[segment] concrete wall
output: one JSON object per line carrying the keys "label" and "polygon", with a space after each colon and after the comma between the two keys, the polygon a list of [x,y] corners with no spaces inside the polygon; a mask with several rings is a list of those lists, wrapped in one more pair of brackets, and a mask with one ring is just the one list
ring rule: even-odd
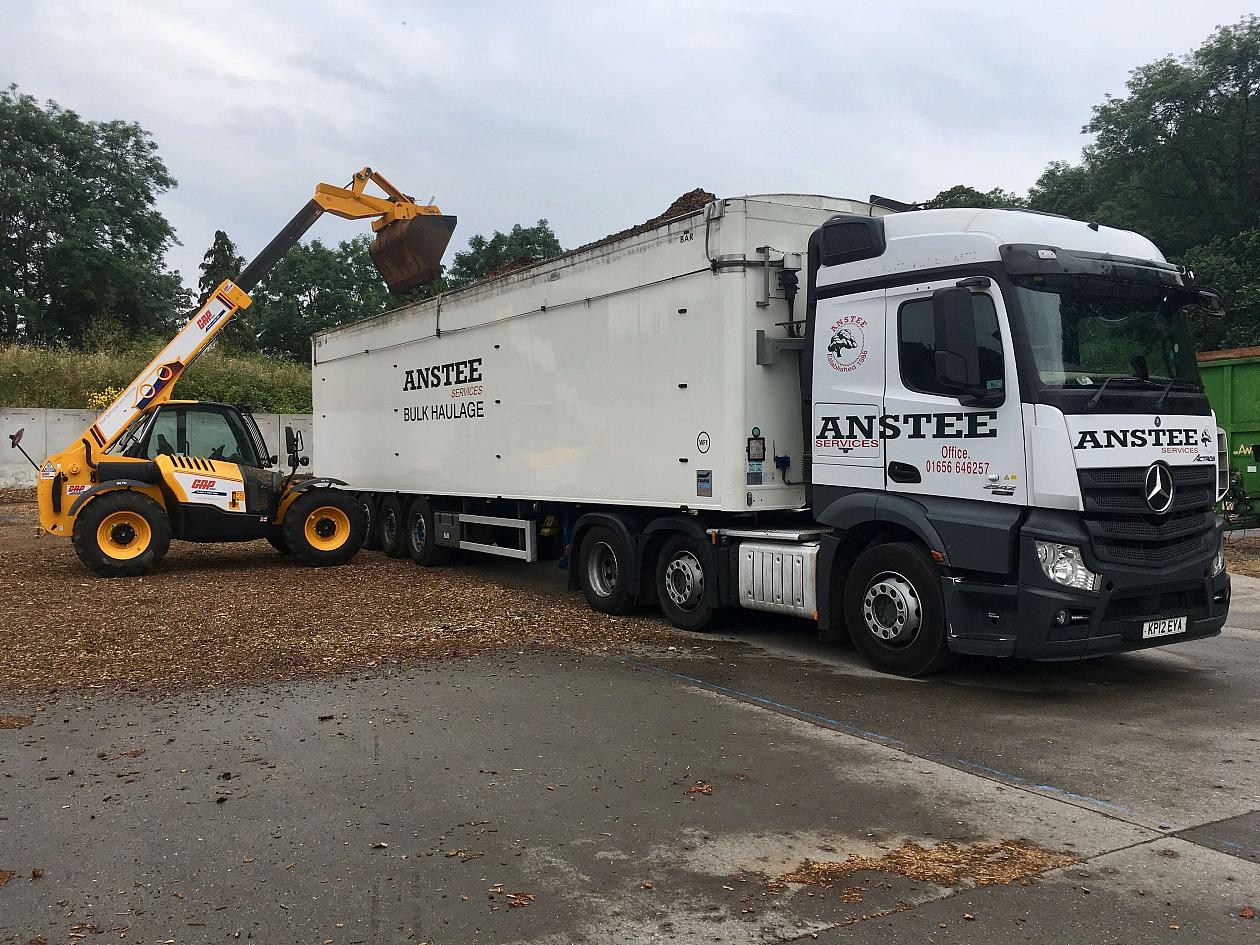
{"label": "concrete wall", "polygon": [[[21,428],[25,428],[21,446],[39,463],[52,451],[59,451],[75,441],[97,417],[96,412],[83,410],[32,408],[0,408],[0,432],[6,439],[0,440],[0,487],[31,486],[35,485],[35,472],[18,450],[10,448],[6,437]],[[311,465],[302,472],[312,472],[316,463],[310,415],[274,414],[255,414],[254,418],[272,454],[279,456],[281,466],[286,461],[283,452],[283,432],[286,424],[302,431],[305,442],[305,454],[311,458]]]}

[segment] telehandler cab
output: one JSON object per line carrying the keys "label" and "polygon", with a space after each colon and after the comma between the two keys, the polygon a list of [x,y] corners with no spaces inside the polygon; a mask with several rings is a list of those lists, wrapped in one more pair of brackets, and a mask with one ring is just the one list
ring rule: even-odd
{"label": "telehandler cab", "polygon": [[[36,465],[40,527],[51,535],[70,536],[81,562],[100,576],[134,576],[150,572],[163,559],[172,538],[196,542],[267,540],[305,565],[321,566],[345,564],[363,545],[367,513],[354,495],[336,488],[343,481],[329,478],[294,479],[300,466],[308,465],[300,433],[286,428],[287,475],[277,470],[248,406],[171,399],[175,383],[235,314],[251,304],[250,293],[325,211],[347,219],[373,218],[372,259],[392,293],[406,291],[434,278],[456,222],[435,206],[418,204],[370,168],[363,168],[346,188],[319,183],[313,197],[234,281],[226,279],[157,356],[73,444]],[[364,192],[371,181],[387,195],[381,198]],[[21,449],[22,429],[9,436],[12,447]]]}

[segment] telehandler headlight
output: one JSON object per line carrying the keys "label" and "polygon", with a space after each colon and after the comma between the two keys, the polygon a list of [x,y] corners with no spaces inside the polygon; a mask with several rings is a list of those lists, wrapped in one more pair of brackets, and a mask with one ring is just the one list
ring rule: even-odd
{"label": "telehandler headlight", "polygon": [[1100,576],[1092,571],[1084,564],[1080,548],[1072,545],[1036,540],[1035,544],[1040,565],[1047,577],[1056,583],[1072,588],[1092,591],[1096,591],[1100,582]]}

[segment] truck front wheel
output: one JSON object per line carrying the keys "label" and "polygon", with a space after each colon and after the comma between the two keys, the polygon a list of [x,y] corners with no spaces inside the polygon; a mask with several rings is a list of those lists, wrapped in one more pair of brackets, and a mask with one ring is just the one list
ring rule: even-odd
{"label": "truck front wheel", "polygon": [[706,549],[698,540],[679,534],[665,543],[657,565],[657,594],[664,614],[674,626],[687,630],[702,631],[709,629],[716,618],[717,609],[706,601],[706,586],[716,579],[707,563]]}
{"label": "truck front wheel", "polygon": [[872,546],[863,552],[852,566],[845,587],[844,602],[845,620],[854,645],[875,668],[891,674],[913,677],[941,671],[953,661],[953,655],[948,648],[944,608],[939,572],[923,547],[907,542],[893,542]]}
{"label": "truck front wheel", "polygon": [[158,565],[169,548],[171,529],[165,512],[157,502],[144,494],[128,490],[111,491],[91,500],[76,517],[72,535],[73,546],[82,563],[96,574],[105,577],[125,577],[142,575],[150,572]]}
{"label": "truck front wheel", "polygon": [[593,526],[583,535],[580,547],[577,578],[583,596],[592,609],[606,614],[623,615],[633,610],[633,601],[629,592],[628,578],[634,565],[632,553],[611,529],[603,526]]}
{"label": "truck front wheel", "polygon": [[282,527],[284,540],[292,557],[303,564],[316,567],[341,565],[349,561],[362,546],[366,525],[365,516],[360,502],[351,494],[331,489],[315,489],[299,496],[287,510]]}

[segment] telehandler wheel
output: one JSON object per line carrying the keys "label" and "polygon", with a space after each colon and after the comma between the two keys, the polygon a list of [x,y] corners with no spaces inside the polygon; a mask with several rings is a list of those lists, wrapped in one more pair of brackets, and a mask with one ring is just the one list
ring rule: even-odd
{"label": "telehandler wheel", "polygon": [[290,550],[282,531],[278,531],[266,537],[266,539],[273,548],[282,554],[288,555]]}
{"label": "telehandler wheel", "polygon": [[659,557],[656,573],[657,595],[665,616],[675,627],[695,631],[704,631],[712,628],[719,611],[705,600],[705,586],[717,578],[707,564],[706,548],[697,540],[686,535],[677,535],[667,541]]}
{"label": "telehandler wheel", "polygon": [[149,496],[129,490],[110,491],[91,500],[77,515],[73,529],[72,542],[78,557],[92,572],[104,577],[126,577],[147,574],[158,565],[168,550],[171,537],[170,523],[162,507]]}
{"label": "telehandler wheel", "polygon": [[397,495],[388,495],[382,499],[378,509],[377,526],[380,550],[388,556],[394,558],[399,558],[407,555],[407,547],[405,514],[402,503]]}
{"label": "telehandler wheel", "polygon": [[855,646],[868,662],[883,672],[910,677],[930,674],[946,669],[955,657],[948,647],[944,604],[938,570],[924,548],[911,542],[893,542],[871,546],[860,554],[849,573],[844,596],[845,621]]}
{"label": "telehandler wheel", "polygon": [[331,489],[319,488],[303,494],[297,498],[287,510],[282,527],[282,533],[292,558],[304,564],[317,567],[340,565],[349,561],[362,546],[366,523],[361,503],[351,494]]}
{"label": "telehandler wheel", "polygon": [[452,548],[437,545],[434,515],[431,503],[425,497],[416,497],[411,503],[407,514],[405,531],[407,552],[416,564],[428,567],[441,566],[449,563]]}
{"label": "telehandler wheel", "polygon": [[630,613],[634,605],[629,590],[629,576],[634,565],[633,555],[612,529],[601,526],[593,526],[582,537],[577,568],[577,580],[585,600],[592,609],[606,614],[621,615]]}
{"label": "telehandler wheel", "polygon": [[364,492],[357,495],[364,509],[367,523],[363,548],[370,551],[380,550],[380,536],[378,526],[378,517],[376,497],[371,493]]}

